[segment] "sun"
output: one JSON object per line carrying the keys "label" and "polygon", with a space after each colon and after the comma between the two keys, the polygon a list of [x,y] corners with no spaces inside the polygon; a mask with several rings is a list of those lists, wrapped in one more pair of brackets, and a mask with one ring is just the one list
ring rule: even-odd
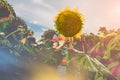
{"label": "sun", "polygon": [[73,9],[73,10],[68,7],[60,11],[56,17],[55,18],[55,25],[56,29],[60,34],[61,36],[68,39],[69,40],[73,40],[75,38],[80,38],[81,33],[82,31],[84,19],[83,15],[80,13],[79,13],[77,9]]}

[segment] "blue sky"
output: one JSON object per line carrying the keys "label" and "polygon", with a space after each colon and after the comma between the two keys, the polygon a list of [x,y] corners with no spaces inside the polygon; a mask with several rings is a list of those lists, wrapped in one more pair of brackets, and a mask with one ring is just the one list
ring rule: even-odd
{"label": "blue sky", "polygon": [[66,7],[67,6],[71,6],[69,7],[74,8],[78,7],[79,11],[80,12],[85,16],[85,20],[84,27],[83,31],[87,33],[94,32],[92,33],[97,33],[98,30],[100,26],[105,26],[110,29],[112,28],[116,28],[116,29],[120,27],[120,0],[8,0],[9,3],[13,5],[14,8],[16,13],[18,16],[35,24],[38,24],[43,25],[49,28],[54,28],[54,24],[53,19],[54,21],[54,16],[56,16],[58,11]]}

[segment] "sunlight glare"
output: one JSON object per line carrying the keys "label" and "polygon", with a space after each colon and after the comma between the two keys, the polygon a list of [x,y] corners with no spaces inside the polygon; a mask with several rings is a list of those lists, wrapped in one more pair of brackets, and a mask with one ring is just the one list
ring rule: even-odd
{"label": "sunlight glare", "polygon": [[117,10],[118,14],[120,14],[120,6]]}

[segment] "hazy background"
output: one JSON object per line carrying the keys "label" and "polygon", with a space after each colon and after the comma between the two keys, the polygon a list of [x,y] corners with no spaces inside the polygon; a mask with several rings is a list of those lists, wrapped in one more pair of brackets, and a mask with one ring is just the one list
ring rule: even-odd
{"label": "hazy background", "polygon": [[[120,27],[120,0],[8,0],[9,3],[13,5],[14,8],[17,15],[18,16],[22,18],[26,21],[34,24],[41,25],[47,28],[54,28],[54,24],[53,19],[54,21],[54,16],[56,16],[58,11],[66,7],[66,6],[70,6],[72,8],[78,7],[80,12],[85,16],[85,20],[84,27],[83,31],[87,33],[94,32],[92,33],[97,33],[98,30],[100,26],[105,26],[110,29],[112,28],[116,28],[116,29]],[[39,35],[39,32],[38,33]]]}

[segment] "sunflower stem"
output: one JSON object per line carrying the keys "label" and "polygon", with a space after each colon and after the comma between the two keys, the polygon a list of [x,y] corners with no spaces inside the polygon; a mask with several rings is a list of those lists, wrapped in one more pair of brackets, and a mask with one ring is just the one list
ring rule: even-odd
{"label": "sunflower stem", "polygon": [[7,38],[13,34],[21,30],[16,30],[7,35],[6,36],[5,38]]}

